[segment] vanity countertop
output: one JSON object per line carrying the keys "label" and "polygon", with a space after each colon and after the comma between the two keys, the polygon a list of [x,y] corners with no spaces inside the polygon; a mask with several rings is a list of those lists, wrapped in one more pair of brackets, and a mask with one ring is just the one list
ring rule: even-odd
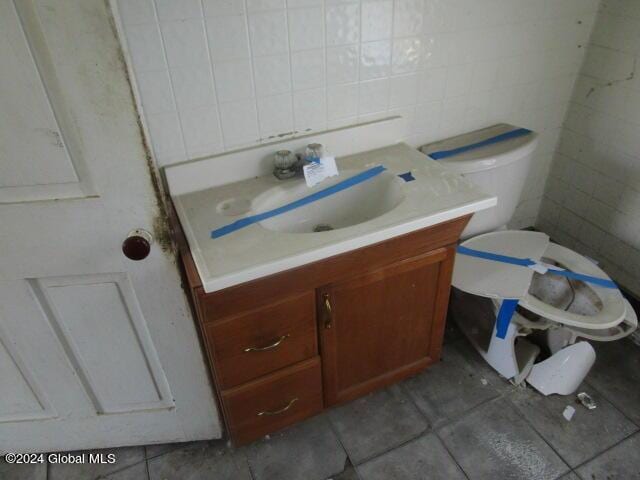
{"label": "vanity countertop", "polygon": [[[343,228],[315,233],[295,233],[271,230],[255,223],[217,238],[211,238],[211,232],[244,217],[261,213],[259,200],[270,194],[282,194],[292,188],[300,189],[303,177],[278,181],[272,174],[172,197],[205,291],[208,293],[382,241],[423,228],[476,212],[496,205],[497,198],[484,193],[463,177],[448,170],[407,144],[399,143],[394,145],[336,159],[341,179],[382,164],[394,176],[409,172],[416,179],[410,182],[395,176],[395,189],[401,189],[403,198],[395,208],[367,221]],[[331,183],[329,179],[308,190],[309,194],[326,187],[325,182]],[[318,200],[316,207],[321,207],[323,200]],[[234,211],[242,212],[233,216]]]}

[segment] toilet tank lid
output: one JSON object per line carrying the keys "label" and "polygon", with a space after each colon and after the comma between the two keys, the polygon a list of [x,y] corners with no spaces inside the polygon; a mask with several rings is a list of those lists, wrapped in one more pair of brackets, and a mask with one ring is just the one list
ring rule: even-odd
{"label": "toilet tank lid", "polygon": [[458,153],[450,151],[477,144],[519,129],[521,127],[503,123],[486,128],[463,134],[419,147],[420,151],[428,155],[444,151],[452,153],[444,158],[437,158],[438,161],[449,169],[459,173],[471,173],[495,168],[506,165],[521,159],[532,153],[537,145],[537,135],[534,131],[524,135],[516,136]]}

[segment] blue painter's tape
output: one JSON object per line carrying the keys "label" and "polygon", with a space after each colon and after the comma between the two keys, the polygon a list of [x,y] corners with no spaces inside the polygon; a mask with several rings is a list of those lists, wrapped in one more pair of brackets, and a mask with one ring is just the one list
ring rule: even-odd
{"label": "blue painter's tape", "polygon": [[496,336],[499,338],[504,339],[506,336],[510,322],[518,304],[518,299],[504,299],[501,304],[496,321]]}
{"label": "blue painter's tape", "polygon": [[472,150],[498,143],[515,138],[527,135],[532,133],[531,130],[524,128],[518,128],[482,141],[464,146],[449,150],[445,150],[429,153],[428,156],[435,160],[438,160],[457,155]]}
{"label": "blue painter's tape", "polygon": [[473,249],[459,245],[456,252],[466,255],[478,258],[516,265],[527,267],[536,263],[533,260],[525,258],[520,258],[509,256]]}
{"label": "blue painter's tape", "polygon": [[409,182],[415,180],[415,178],[410,171],[409,172],[398,174],[398,177],[402,178],[405,182]]}
{"label": "blue painter's tape", "polygon": [[[521,258],[492,253],[473,249],[459,245],[456,252],[466,255],[487,260],[527,267],[537,263],[529,258]],[[613,281],[592,276],[573,272],[568,270],[563,270],[549,269],[548,272],[549,273],[598,285],[605,288],[618,289],[618,287]]]}
{"label": "blue painter's tape", "polygon": [[548,272],[557,275],[563,276],[567,278],[574,279],[593,284],[606,288],[614,289],[618,289],[618,286],[612,280],[604,279],[587,275],[573,272],[568,270],[561,270],[549,269]]}
{"label": "blue painter's tape", "polygon": [[387,169],[383,166],[376,166],[346,179],[331,186],[307,196],[277,208],[251,216],[240,219],[229,224],[214,230],[211,233],[211,238],[218,238],[250,225],[287,212],[314,202],[339,192],[375,177]]}

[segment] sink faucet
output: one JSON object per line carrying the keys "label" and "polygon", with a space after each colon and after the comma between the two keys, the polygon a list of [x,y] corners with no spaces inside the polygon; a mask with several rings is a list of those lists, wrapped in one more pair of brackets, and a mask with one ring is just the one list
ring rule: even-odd
{"label": "sink faucet", "polygon": [[323,145],[316,143],[307,145],[305,155],[295,154],[288,150],[280,150],[275,153],[274,162],[274,168],[273,175],[280,180],[294,177],[301,171],[303,166],[307,163],[314,162],[319,162],[323,155]]}

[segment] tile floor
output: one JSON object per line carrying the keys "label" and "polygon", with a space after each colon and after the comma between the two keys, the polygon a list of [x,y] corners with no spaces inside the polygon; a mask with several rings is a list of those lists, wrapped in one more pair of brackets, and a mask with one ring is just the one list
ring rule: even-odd
{"label": "tile floor", "polygon": [[239,449],[230,449],[221,441],[201,442],[116,449],[118,464],[100,467],[55,465],[17,468],[0,462],[0,480],[72,480],[99,479],[122,480],[288,480],[336,480],[501,479],[552,480],[640,479],[640,348],[628,341],[596,345],[599,359],[581,390],[589,392],[597,401],[598,409],[590,411],[575,403],[576,414],[570,423],[561,416],[565,406],[574,403],[574,397],[543,397],[531,390],[511,386],[489,369],[450,322],[442,361],[421,374],[400,384],[332,410],[270,437]]}

